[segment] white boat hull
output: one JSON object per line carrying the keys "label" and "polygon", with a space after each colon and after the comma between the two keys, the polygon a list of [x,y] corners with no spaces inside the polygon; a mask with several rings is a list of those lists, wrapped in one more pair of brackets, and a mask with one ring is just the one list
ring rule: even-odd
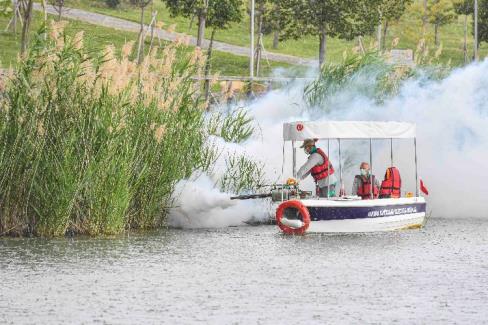
{"label": "white boat hull", "polygon": [[[387,199],[365,200],[318,199],[310,200],[300,200],[301,204],[306,207],[310,215],[310,221],[309,226],[305,229],[305,233],[347,233],[391,231],[407,229],[421,228],[425,222],[426,218],[426,206],[425,199],[421,197],[414,198]],[[300,220],[292,219],[284,216],[281,221],[284,224],[292,228],[297,228],[304,223]]]}
{"label": "white boat hull", "polygon": [[370,232],[374,232],[391,231],[409,229],[421,228],[425,221],[425,213],[416,213],[418,214],[402,215],[389,217],[358,219],[332,220],[316,221],[311,221],[306,233],[347,233]]}

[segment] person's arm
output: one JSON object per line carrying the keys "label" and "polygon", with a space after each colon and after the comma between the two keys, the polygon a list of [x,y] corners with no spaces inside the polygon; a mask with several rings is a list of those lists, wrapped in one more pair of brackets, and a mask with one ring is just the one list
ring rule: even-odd
{"label": "person's arm", "polygon": [[359,182],[357,177],[355,177],[354,180],[352,189],[352,193],[350,194],[354,195],[357,195],[358,190],[359,186]]}
{"label": "person's arm", "polygon": [[374,198],[378,198],[379,197],[380,185],[379,181],[375,176],[374,178],[374,185],[377,189],[378,191],[377,195],[374,196]]}
{"label": "person's arm", "polygon": [[375,176],[374,180],[375,179],[374,185],[379,189],[380,189],[380,185],[379,181]]}
{"label": "person's arm", "polygon": [[303,179],[307,177],[310,173],[311,169],[315,166],[321,163],[321,160],[323,163],[323,159],[319,154],[313,153],[315,154],[310,155],[306,163],[302,166],[300,168],[297,173],[297,178],[299,179]]}

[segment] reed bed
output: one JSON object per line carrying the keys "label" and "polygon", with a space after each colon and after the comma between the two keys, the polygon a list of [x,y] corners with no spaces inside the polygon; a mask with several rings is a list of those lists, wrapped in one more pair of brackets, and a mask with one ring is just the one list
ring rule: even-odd
{"label": "reed bed", "polygon": [[220,187],[222,191],[238,194],[254,192],[258,191],[265,183],[264,163],[245,155],[241,155],[234,153],[228,153],[225,160],[226,169],[220,180]]}
{"label": "reed bed", "polygon": [[220,137],[227,142],[242,143],[250,138],[256,130],[255,124],[253,118],[242,108],[238,108],[227,112],[214,112],[208,120],[208,133]]}
{"label": "reed bed", "polygon": [[388,63],[387,56],[371,49],[367,52],[350,54],[344,53],[343,60],[340,64],[329,64],[323,66],[318,77],[304,88],[304,99],[310,107],[316,107],[328,111],[332,109],[330,101],[338,91],[342,91],[353,88],[355,96],[363,96],[374,100],[380,103],[398,94],[400,87],[404,81],[414,78],[433,80],[439,80],[447,76],[450,70],[450,64],[441,64],[438,59],[443,51],[440,47],[432,56],[421,41],[415,55],[415,65],[409,66],[401,66]]}
{"label": "reed bed", "polygon": [[72,37],[65,35],[62,23],[51,23],[50,28],[39,32],[26,56],[20,59],[16,68],[4,85],[0,106],[0,235],[21,235],[60,236],[70,233],[95,235],[100,234],[116,234],[128,229],[145,229],[163,226],[166,212],[175,183],[196,171],[211,168],[214,152],[206,146],[208,134],[205,124],[205,104],[200,96],[199,85],[191,78],[202,74],[204,59],[199,49],[189,50],[186,40],[182,39],[157,50],[153,49],[139,65],[132,57],[133,43],[126,43],[117,56],[114,47],[108,47],[100,54],[89,53],[83,46],[83,36],[81,32]]}

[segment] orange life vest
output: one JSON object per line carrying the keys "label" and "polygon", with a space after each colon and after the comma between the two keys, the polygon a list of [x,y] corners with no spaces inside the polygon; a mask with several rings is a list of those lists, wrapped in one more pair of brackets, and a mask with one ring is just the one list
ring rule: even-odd
{"label": "orange life vest", "polygon": [[357,195],[361,197],[363,199],[371,199],[371,182],[373,182],[373,197],[377,199],[379,190],[378,188],[375,184],[375,176],[373,175],[368,178],[364,176],[356,175],[355,177],[359,180],[360,184],[358,188]]}
{"label": "orange life vest", "polygon": [[311,174],[315,181],[316,182],[327,177],[328,176],[333,174],[334,173],[334,169],[327,156],[320,148],[317,148],[317,149],[316,153],[320,154],[322,156],[323,160],[323,164],[314,166],[311,170]]}
{"label": "orange life vest", "polygon": [[382,181],[379,196],[381,198],[400,198],[401,194],[401,179],[399,171],[396,167],[388,167],[385,174],[385,179]]}

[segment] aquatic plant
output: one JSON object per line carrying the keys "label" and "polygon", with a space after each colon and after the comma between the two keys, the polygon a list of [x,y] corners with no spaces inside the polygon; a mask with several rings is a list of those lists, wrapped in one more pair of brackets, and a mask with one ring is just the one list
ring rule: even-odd
{"label": "aquatic plant", "polygon": [[26,56],[21,59],[6,84],[0,106],[0,234],[17,234],[30,233],[46,236],[60,236],[69,232],[91,234],[114,234],[128,229],[157,227],[164,224],[166,208],[176,182],[189,176],[195,169],[209,169],[214,161],[213,153],[205,146],[207,134],[204,119],[204,104],[199,91],[200,86],[192,77],[201,75],[204,60],[199,49],[190,50],[182,39],[170,44],[159,50],[154,49],[139,64],[131,59],[132,43],[127,43],[116,56],[114,47],[108,47],[98,56],[84,49],[82,31],[71,38],[63,32],[64,23],[52,23],[47,39],[39,32]]}
{"label": "aquatic plant", "polygon": [[245,155],[232,154],[228,154],[225,160],[226,168],[224,175],[220,178],[220,187],[223,191],[237,194],[245,192],[257,191],[265,183],[264,164]]}
{"label": "aquatic plant", "polygon": [[[343,60],[340,64],[329,64],[323,66],[317,79],[307,85],[304,91],[304,95],[307,103],[312,107],[325,106],[325,109],[329,109],[327,106],[327,100],[338,91],[343,89],[346,84],[350,84],[353,78],[359,81],[365,77],[369,81],[357,89],[358,94],[369,96],[374,96],[380,91],[385,89],[378,84],[380,80],[386,81],[388,76],[392,71],[392,67],[387,64],[374,52],[369,52],[363,55],[357,54],[345,56]],[[376,88],[371,86],[371,80],[376,80]],[[363,84],[360,82],[355,84]]]}
{"label": "aquatic plant", "polygon": [[432,56],[428,54],[428,49],[420,43],[415,54],[415,66],[397,65],[388,63],[386,56],[374,51],[370,51],[365,53],[345,54],[343,60],[340,64],[329,64],[323,66],[318,77],[304,88],[304,98],[308,105],[330,111],[330,99],[339,91],[343,92],[345,86],[354,89],[354,95],[370,98],[380,103],[396,95],[401,85],[406,79],[423,77],[432,80],[438,80],[444,78],[450,70],[450,66],[438,64],[438,59],[442,51],[441,46]]}
{"label": "aquatic plant", "polygon": [[253,123],[253,119],[243,108],[238,108],[225,113],[219,112],[214,113],[208,120],[208,128],[209,134],[223,138],[227,142],[241,143],[248,139],[254,133],[255,129]]}

